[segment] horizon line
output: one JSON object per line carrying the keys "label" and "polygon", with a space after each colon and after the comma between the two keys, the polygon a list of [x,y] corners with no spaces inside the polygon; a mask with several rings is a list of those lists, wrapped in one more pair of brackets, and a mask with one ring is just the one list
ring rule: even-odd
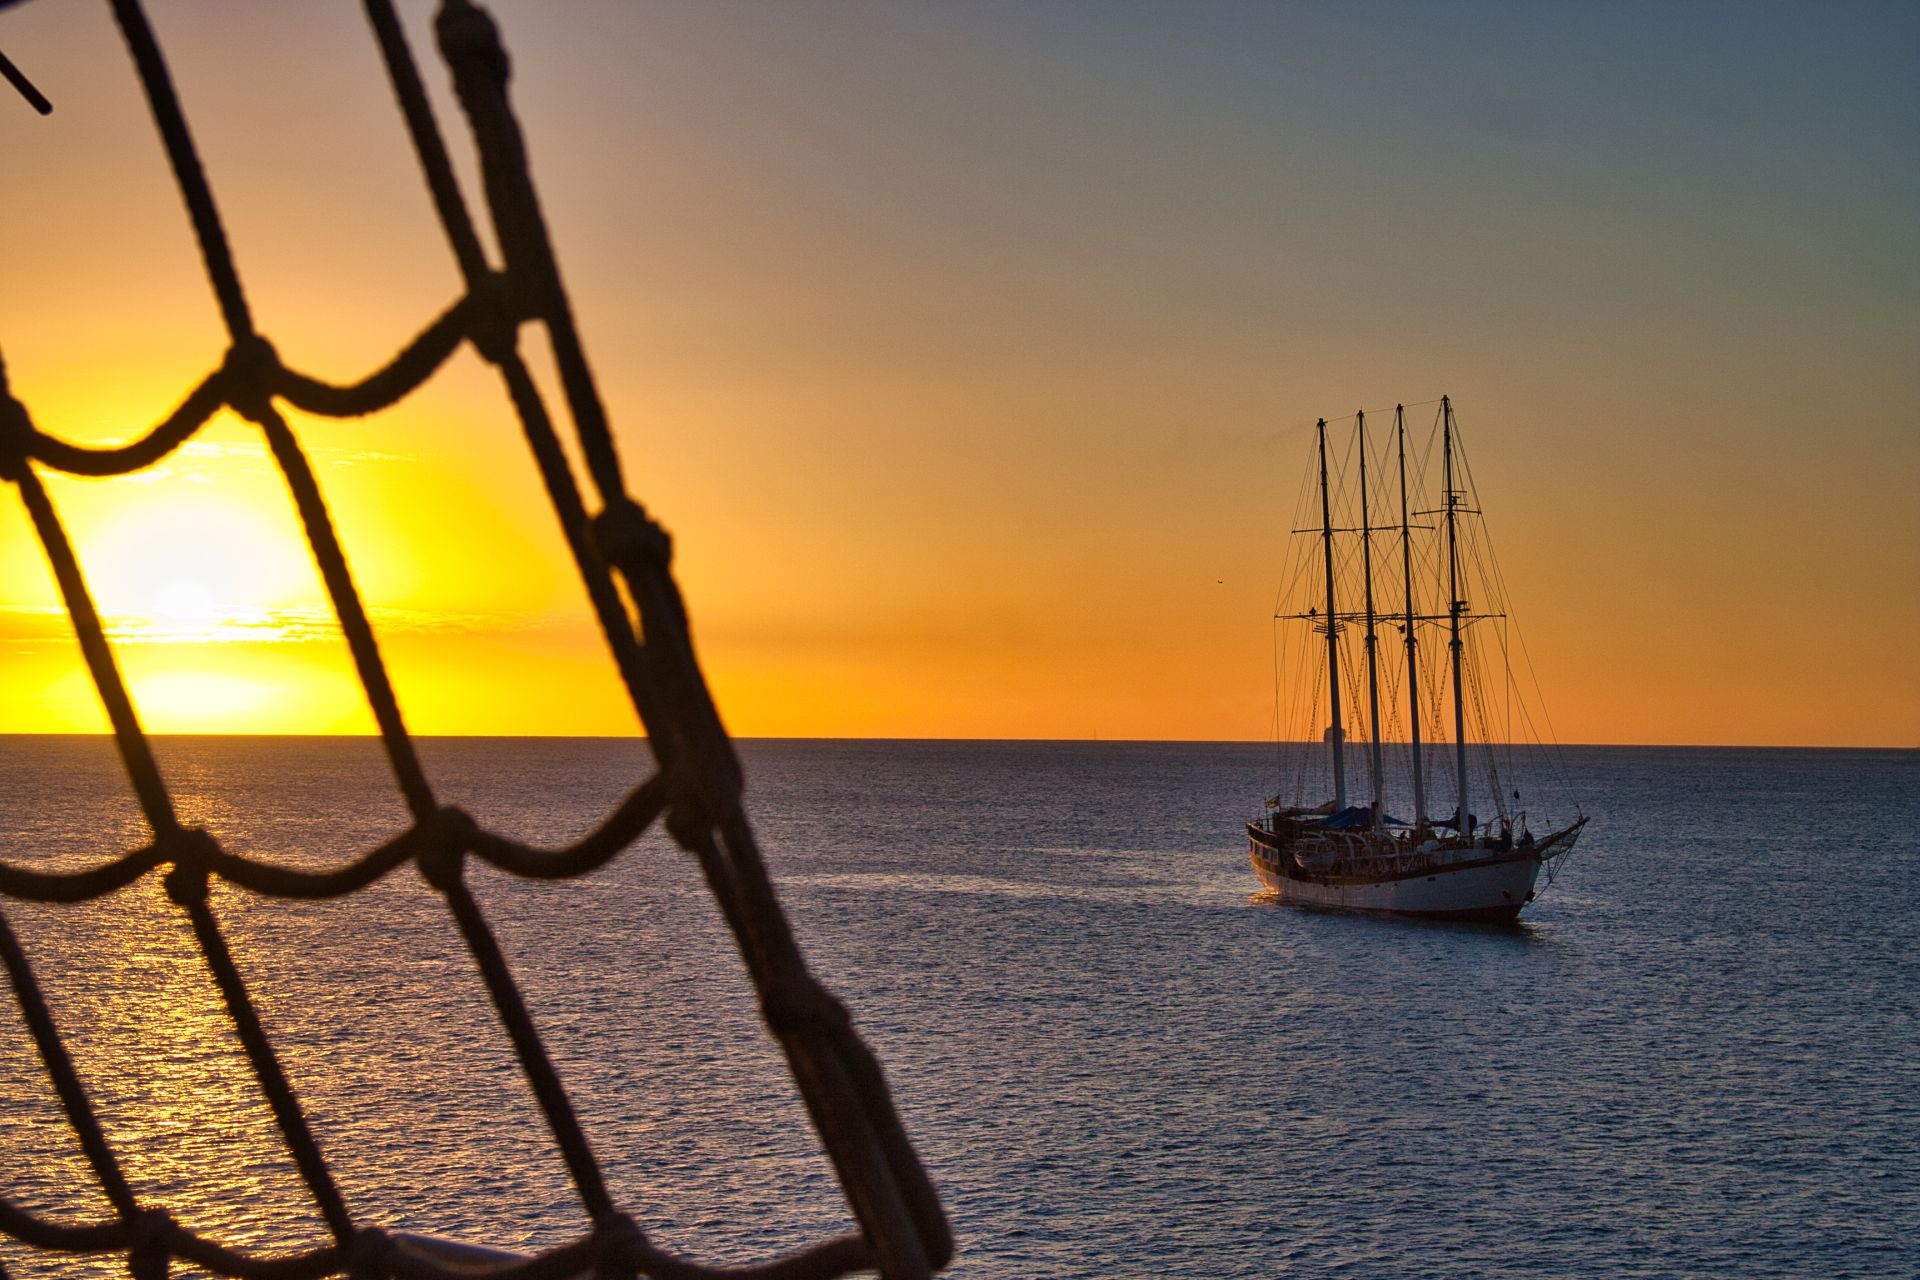
{"label": "horizon line", "polygon": [[[1318,746],[1322,743],[1307,741],[1276,742],[1270,739],[943,736],[856,735],[760,735],[728,733],[729,739],[736,742],[828,742],[1125,745]],[[1576,742],[1548,744],[1498,742],[1473,745],[1504,747],[1524,746],[1550,750],[1595,749],[1756,750],[1811,751],[1920,751],[1920,745],[1767,743]],[[648,742],[645,733],[409,733],[405,736],[415,740],[616,741]],[[258,733],[224,732],[179,733],[142,730],[142,737],[154,739],[230,738],[234,739],[383,740],[379,733]],[[0,740],[19,738],[92,738],[114,740],[113,732],[70,730],[22,731],[0,731]]]}

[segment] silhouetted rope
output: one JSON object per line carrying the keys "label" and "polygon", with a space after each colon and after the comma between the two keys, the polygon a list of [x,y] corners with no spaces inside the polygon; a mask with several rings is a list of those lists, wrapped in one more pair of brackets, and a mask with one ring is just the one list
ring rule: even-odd
{"label": "silhouetted rope", "polygon": [[[330,1275],[551,1280],[591,1273],[682,1280],[825,1280],[867,1267],[904,1280],[943,1268],[953,1249],[944,1213],[893,1108],[882,1072],[842,1006],[808,974],[741,807],[741,771],[695,658],[667,535],[625,491],[614,436],[576,328],[507,96],[508,62],[491,19],[467,0],[442,0],[435,32],[472,131],[504,270],[490,266],[390,0],[363,2],[466,292],[366,378],[340,386],[291,370],[254,327],[243,284],[162,56],[138,0],[111,0],[178,183],[231,344],[223,360],[164,418],[131,444],[103,448],[74,444],[42,431],[12,394],[0,359],[0,478],[15,484],[46,554],[152,840],[87,868],[44,870],[0,858],[0,896],[61,904],[100,897],[157,872],[186,917],[278,1128],[332,1241],[287,1257],[245,1253],[199,1235],[143,1202],[124,1174],[17,937],[0,914],[0,957],[39,1055],[114,1218],[90,1223],[57,1222],[0,1199],[0,1230],[42,1250],[125,1254],[136,1280],[163,1280],[174,1257],[239,1280],[313,1280]],[[390,408],[426,382],[464,342],[499,370],[612,657],[645,730],[657,767],[590,833],[561,849],[539,849],[482,828],[464,811],[439,805],[419,760],[317,479],[277,401],[323,417],[357,417]],[[98,477],[125,475],[158,464],[225,408],[258,426],[285,481],[413,821],[407,830],[331,869],[294,868],[224,850],[208,831],[181,826],[61,520],[34,467]],[[658,1249],[615,1205],[587,1138],[483,912],[461,879],[468,856],[518,876],[551,880],[587,874],[627,848],[658,820],[699,862],[861,1230],[751,1267],[709,1267]],[[443,895],[580,1197],[590,1227],[574,1242],[532,1258],[478,1266],[356,1221],[267,1034],[209,903],[211,880],[283,899],[320,899],[348,894],[410,863]],[[518,343],[526,322],[545,330],[574,435],[600,508],[592,512]]]}

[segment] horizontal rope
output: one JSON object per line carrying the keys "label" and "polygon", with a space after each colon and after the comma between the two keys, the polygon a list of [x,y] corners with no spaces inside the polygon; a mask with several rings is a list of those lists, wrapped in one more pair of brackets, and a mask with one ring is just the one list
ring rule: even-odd
{"label": "horizontal rope", "polygon": [[310,415],[340,419],[366,416],[390,408],[427,382],[464,342],[492,342],[500,324],[515,326],[529,322],[507,314],[500,296],[468,294],[436,318],[386,364],[354,383],[335,384],[287,367],[269,347],[258,348],[264,355],[231,360],[203,379],[169,415],[132,442],[109,446],[82,445],[52,435],[31,425],[15,447],[27,457],[64,473],[94,477],[130,474],[157,464],[185,443],[224,408],[239,409],[262,382],[269,393]]}
{"label": "horizontal rope", "polygon": [[434,320],[387,364],[354,384],[337,386],[294,371],[277,362],[272,374],[271,390],[299,409],[320,416],[336,418],[361,417],[391,407],[425,383],[465,341],[473,336],[478,321],[486,315],[487,304],[469,294]]}
{"label": "horizontal rope", "polygon": [[227,851],[203,829],[186,829],[129,852],[109,862],[76,871],[44,871],[0,859],[0,894],[23,900],[68,903],[96,898],[120,889],[156,868],[170,864],[190,866],[262,896],[309,900],[341,897],[375,882],[400,866],[428,856],[470,854],[503,871],[528,879],[563,880],[594,872],[636,841],[672,802],[676,781],[671,775],[656,775],[640,785],[592,831],[571,844],[555,848],[536,847],[480,828],[462,809],[442,808],[425,822],[369,850],[343,866],[316,872]]}
{"label": "horizontal rope", "polygon": [[143,437],[126,445],[100,447],[75,445],[30,427],[19,446],[24,455],[55,469],[72,474],[99,477],[127,474],[155,465],[192,437],[203,425],[228,404],[229,375],[224,368],[206,377],[168,417],[160,422]]}
{"label": "horizontal rope", "polygon": [[471,1262],[448,1266],[377,1228],[362,1228],[348,1243],[281,1255],[256,1254],[218,1244],[155,1210],[136,1222],[61,1223],[30,1213],[0,1196],[0,1229],[26,1244],[56,1252],[76,1254],[121,1253],[144,1247],[158,1249],[233,1280],[314,1280],[343,1271],[357,1256],[372,1264],[378,1273],[408,1280],[560,1280],[588,1276],[600,1262],[656,1280],[827,1280],[872,1266],[867,1245],[859,1235],[841,1235],[763,1262],[733,1265],[704,1264],[638,1239],[608,1239],[592,1234],[545,1252],[492,1265]]}

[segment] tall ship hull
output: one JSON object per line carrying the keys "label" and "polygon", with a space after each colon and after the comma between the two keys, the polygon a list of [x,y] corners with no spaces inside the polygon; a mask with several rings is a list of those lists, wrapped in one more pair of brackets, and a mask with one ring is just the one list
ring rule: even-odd
{"label": "tall ship hull", "polygon": [[1285,818],[1247,824],[1252,870],[1263,885],[1288,905],[1460,921],[1512,922],[1536,895],[1536,881],[1548,861],[1572,850],[1585,819],[1530,848],[1481,848],[1437,845],[1424,852],[1404,839],[1387,837],[1372,858],[1362,845],[1361,857],[1346,863],[1324,855],[1332,851],[1300,852],[1312,842],[1287,831]]}
{"label": "tall ship hull", "polygon": [[[1253,873],[1282,902],[1309,907],[1444,919],[1511,922],[1536,896],[1588,823],[1577,807],[1554,822],[1522,807],[1517,775],[1530,767],[1565,777],[1555,749],[1537,736],[1546,719],[1521,697],[1524,656],[1459,442],[1451,401],[1442,396],[1431,443],[1410,460],[1404,406],[1395,410],[1390,456],[1369,443],[1365,413],[1356,414],[1343,457],[1330,453],[1326,420],[1316,425],[1315,452],[1291,532],[1314,535],[1287,568],[1280,620],[1294,640],[1276,643],[1280,726],[1295,731],[1291,759],[1282,737],[1282,788],[1246,830]],[[1513,742],[1516,728],[1536,734],[1531,743]]]}

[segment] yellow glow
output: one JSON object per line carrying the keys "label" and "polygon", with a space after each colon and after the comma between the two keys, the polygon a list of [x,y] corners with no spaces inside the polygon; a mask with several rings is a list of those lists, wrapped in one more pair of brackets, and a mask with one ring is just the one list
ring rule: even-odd
{"label": "yellow glow", "polygon": [[285,638],[286,629],[274,619],[290,603],[312,604],[311,574],[298,574],[300,548],[285,545],[283,531],[208,485],[189,498],[146,492],[142,499],[119,509],[88,539],[84,569],[114,636],[132,640],[217,642],[221,640]]}
{"label": "yellow glow", "polygon": [[231,732],[233,726],[258,718],[261,711],[274,701],[275,687],[242,677],[211,671],[171,670],[155,674],[140,683],[138,694],[145,721],[156,729],[178,732]]}
{"label": "yellow glow", "polygon": [[[337,646],[253,642],[117,644],[116,659],[144,728],[159,733],[365,733],[373,728],[365,697]],[[0,706],[0,730],[16,732],[101,732],[108,726],[94,685],[70,642],[10,655],[7,663],[30,694]]]}

